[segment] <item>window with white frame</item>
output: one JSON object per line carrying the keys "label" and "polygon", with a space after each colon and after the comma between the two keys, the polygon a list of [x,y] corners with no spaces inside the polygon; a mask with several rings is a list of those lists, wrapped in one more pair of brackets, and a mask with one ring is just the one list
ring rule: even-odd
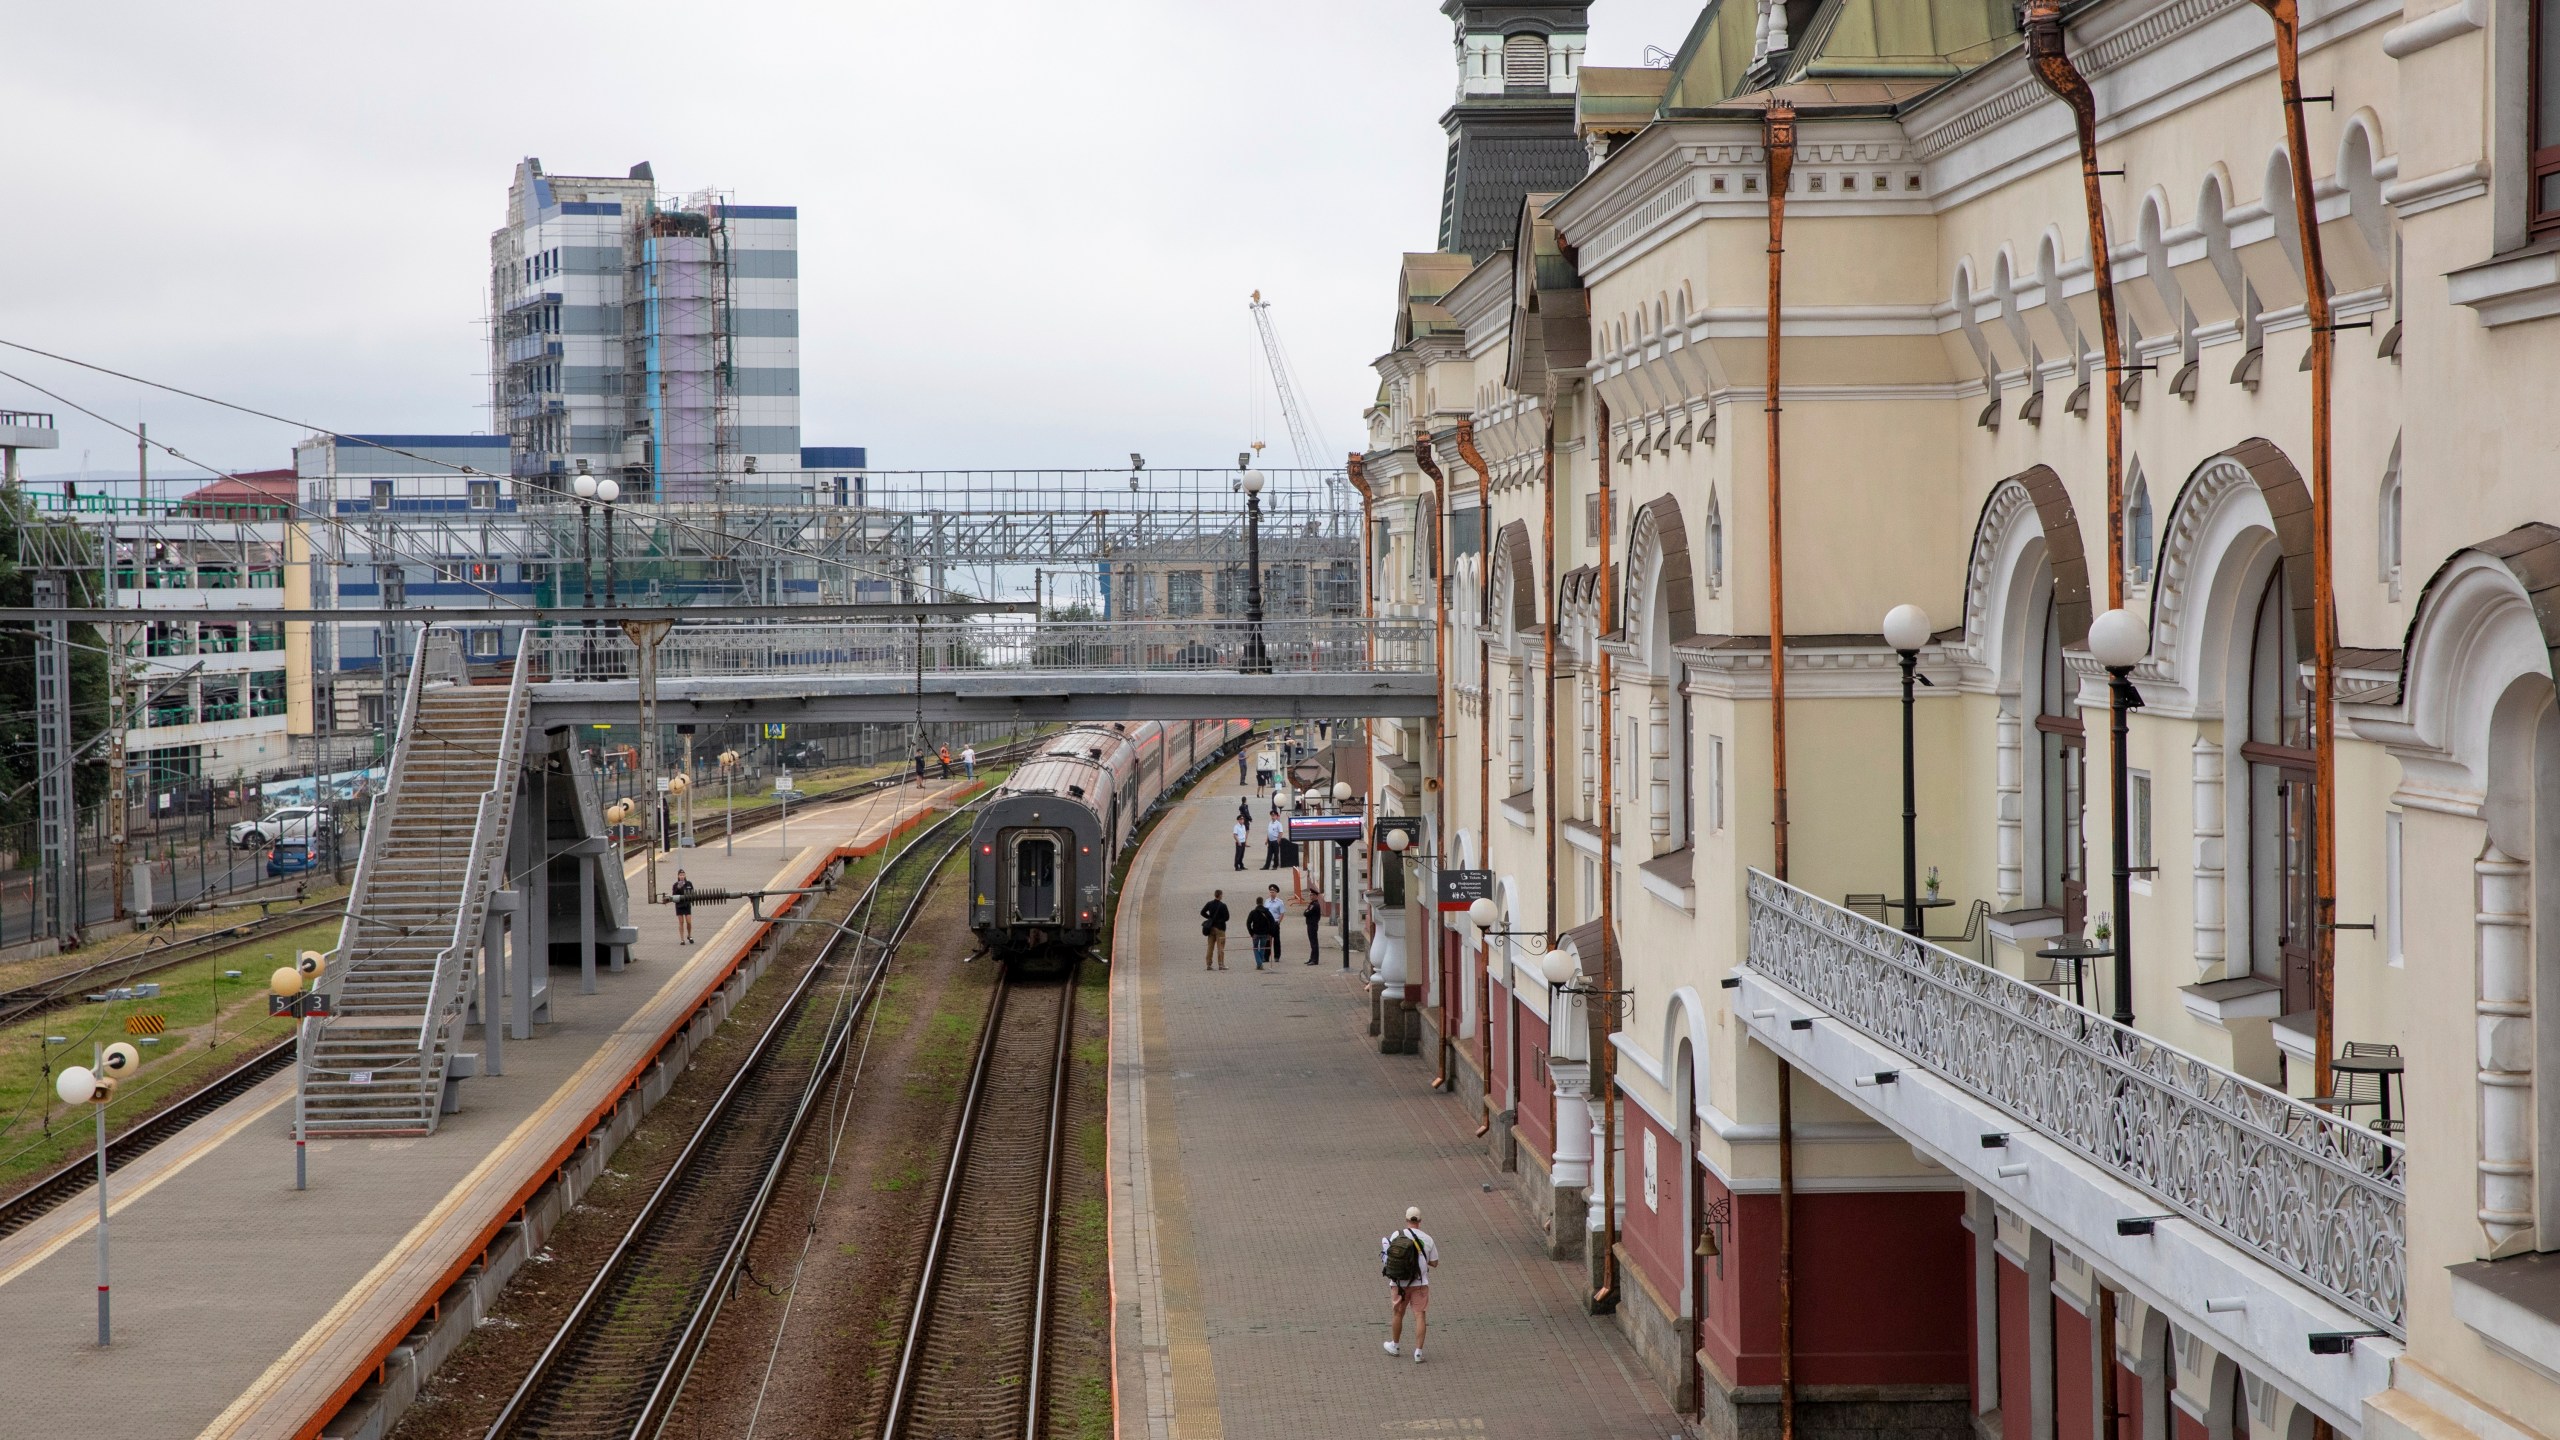
{"label": "window with white frame", "polygon": [[2404,963],[2404,878],[2403,857],[2404,811],[2387,810],[2384,817],[2384,911],[2382,929],[2387,963],[2396,967]]}
{"label": "window with white frame", "polygon": [[467,482],[467,507],[472,510],[493,510],[497,508],[497,483],[493,480],[474,480]]}
{"label": "window with white frame", "polygon": [[2138,586],[2150,584],[2155,563],[2155,517],[2147,486],[2137,470],[2126,502],[2124,546],[2129,582]]}
{"label": "window with white frame", "polygon": [[1711,489],[1705,523],[1705,584],[1708,597],[1715,598],[1721,590],[1724,576],[1724,528],[1718,497]]}
{"label": "window with white frame", "polygon": [[2147,771],[2129,770],[2127,774],[2127,816],[2130,853],[2135,882],[2147,887],[2151,877],[2149,872],[2155,864],[2153,842],[2153,784],[2151,775]]}
{"label": "window with white frame", "polygon": [[1722,833],[1726,825],[1726,792],[1724,772],[1725,744],[1723,737],[1712,735],[1707,740],[1706,757],[1707,822],[1710,833]]}
{"label": "window with white frame", "polygon": [[494,659],[501,655],[501,632],[494,629],[470,631],[470,655],[476,659]]}

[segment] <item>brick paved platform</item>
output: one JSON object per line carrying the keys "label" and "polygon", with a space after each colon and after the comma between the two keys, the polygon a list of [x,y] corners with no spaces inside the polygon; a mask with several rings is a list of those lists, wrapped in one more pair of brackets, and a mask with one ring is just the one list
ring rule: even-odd
{"label": "brick paved platform", "polygon": [[[110,1180],[115,1344],[104,1352],[94,1345],[94,1191],[0,1242],[0,1434],[73,1435],[104,1427],[145,1440],[187,1436],[282,1437],[314,1433],[461,1267],[594,1123],[593,1118],[721,983],[762,930],[744,904],[700,910],[694,947],[677,947],[671,906],[638,904],[631,966],[600,976],[600,994],[579,996],[573,971],[556,971],[552,1021],[506,1049],[506,1075],[466,1081],[463,1109],[429,1138],[313,1141],[308,1191],[292,1190],[291,1075],[267,1083],[164,1144]],[[742,834],[726,859],[716,844],[660,858],[662,883],[680,862],[703,889],[796,885],[843,849],[872,846],[961,785],[905,789],[793,814],[788,843],[773,824]]]}
{"label": "brick paved platform", "polygon": [[[1231,906],[1275,877],[1230,869],[1235,788],[1215,778],[1169,820],[1131,872],[1113,978],[1112,1179],[1118,1399],[1122,1440],[1194,1440],[1454,1434],[1505,1440],[1675,1436],[1679,1423],[1648,1391],[1614,1323],[1584,1314],[1573,1267],[1546,1260],[1491,1167],[1463,1103],[1431,1092],[1428,1059],[1376,1054],[1362,992],[1341,967],[1329,923],[1320,966],[1305,967],[1303,923],[1291,918],[1283,965],[1257,975],[1240,920],[1232,928],[1226,973],[1203,972],[1197,908],[1221,885]],[[1440,1249],[1426,1364],[1385,1356],[1386,1307],[1376,1242],[1416,1203]]]}

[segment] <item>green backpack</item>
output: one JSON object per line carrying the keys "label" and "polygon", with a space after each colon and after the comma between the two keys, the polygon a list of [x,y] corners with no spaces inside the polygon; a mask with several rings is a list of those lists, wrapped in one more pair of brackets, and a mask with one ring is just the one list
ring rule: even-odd
{"label": "green backpack", "polygon": [[1382,1275],[1399,1286],[1416,1283],[1421,1278],[1423,1255],[1421,1244],[1410,1230],[1400,1230],[1387,1244]]}

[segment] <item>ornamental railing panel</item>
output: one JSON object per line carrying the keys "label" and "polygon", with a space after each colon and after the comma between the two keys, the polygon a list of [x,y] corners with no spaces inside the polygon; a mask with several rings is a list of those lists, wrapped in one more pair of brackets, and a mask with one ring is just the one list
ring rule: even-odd
{"label": "ornamental railing panel", "polygon": [[2404,1336],[2405,1148],[2389,1137],[2288,1097],[2022,981],[1754,871],[1748,881],[1750,968],[1810,1005],[1973,1095],[2394,1336]]}

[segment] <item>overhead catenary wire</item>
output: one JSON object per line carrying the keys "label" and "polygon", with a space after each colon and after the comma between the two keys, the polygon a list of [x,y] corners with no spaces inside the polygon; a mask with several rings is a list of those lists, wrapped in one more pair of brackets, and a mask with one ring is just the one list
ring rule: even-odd
{"label": "overhead catenary wire", "polygon": [[[328,437],[334,441],[360,439],[347,432],[219,398],[0,337],[1,346]],[[901,582],[958,599],[978,598],[955,589],[893,572],[803,552],[752,537],[723,532],[675,516],[658,515],[655,522],[697,538],[707,538],[725,546],[747,546],[877,579]],[[14,372],[0,369],[0,378],[11,380],[221,479],[238,479],[238,474],[203,462]],[[370,449],[445,469],[469,478],[512,481],[518,478],[446,461],[403,448],[365,439],[360,442]],[[298,498],[281,503],[309,524],[315,519]],[[345,529],[343,516],[320,515],[315,522]],[[497,593],[473,582],[463,581],[496,599]],[[406,556],[432,564],[446,557]]]}

